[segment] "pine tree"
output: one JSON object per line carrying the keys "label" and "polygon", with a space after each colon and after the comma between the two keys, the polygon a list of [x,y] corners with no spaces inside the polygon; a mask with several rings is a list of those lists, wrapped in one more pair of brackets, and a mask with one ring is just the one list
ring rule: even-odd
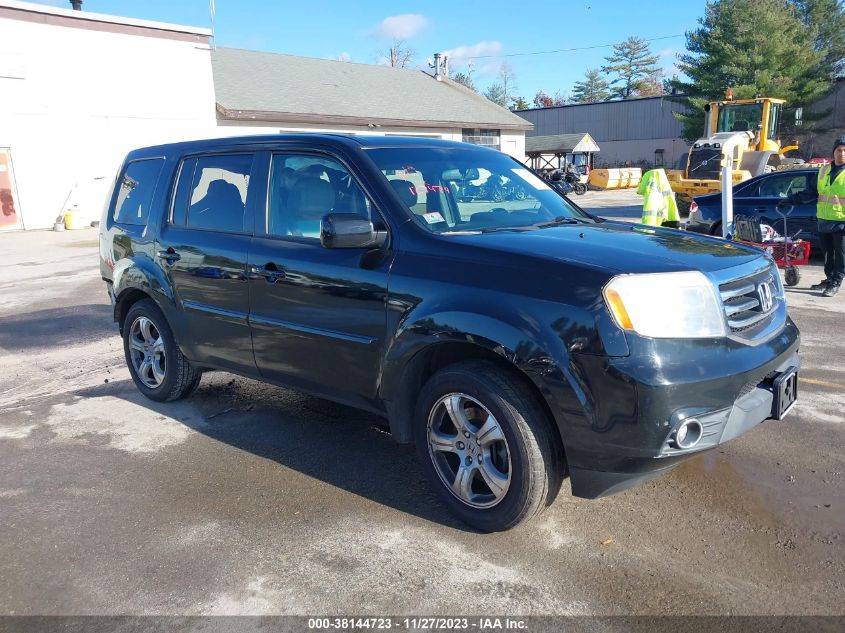
{"label": "pine tree", "polygon": [[613,46],[614,53],[605,59],[609,63],[602,68],[602,72],[618,75],[611,83],[614,95],[624,99],[629,98],[636,89],[640,81],[652,75],[656,74],[659,70],[657,66],[658,56],[651,54],[650,45],[644,40],[638,37],[632,36],[626,40]]}
{"label": "pine tree", "polygon": [[840,0],[792,0],[804,25],[813,30],[814,49],[822,54],[821,67],[820,71],[822,75],[829,75],[833,77],[842,77],[845,73],[845,8]]}
{"label": "pine tree", "polygon": [[487,99],[503,107],[507,107],[507,103],[506,94],[503,86],[499,83],[492,83],[483,94]]}
{"label": "pine tree", "polygon": [[683,136],[691,141],[701,136],[704,124],[704,107],[708,101],[722,99],[726,89],[731,88],[735,99],[751,98],[757,95],[786,99],[790,108],[782,119],[789,120],[789,111],[816,101],[831,88],[830,72],[823,70],[828,49],[816,49],[814,39],[819,29],[803,24],[793,2],[789,0],[715,0],[708,3],[699,28],[687,34],[687,54],[680,56],[678,67],[690,78],[689,82],[673,80],[673,86],[690,96],[687,114],[675,114],[684,124]]}
{"label": "pine tree", "polygon": [[513,99],[512,110],[525,110],[530,108],[529,102],[520,96]]}
{"label": "pine tree", "polygon": [[510,106],[514,100],[517,88],[515,75],[512,68],[508,64],[504,63],[500,66],[498,75],[499,81],[489,86],[483,95],[490,100],[506,108]]}
{"label": "pine tree", "polygon": [[479,92],[478,91],[469,73],[459,72],[452,77],[452,80],[466,87],[475,92]]}
{"label": "pine tree", "polygon": [[572,94],[572,100],[577,103],[588,103],[604,101],[611,97],[610,86],[608,82],[601,74],[600,69],[588,69],[586,73],[584,80],[575,83]]}

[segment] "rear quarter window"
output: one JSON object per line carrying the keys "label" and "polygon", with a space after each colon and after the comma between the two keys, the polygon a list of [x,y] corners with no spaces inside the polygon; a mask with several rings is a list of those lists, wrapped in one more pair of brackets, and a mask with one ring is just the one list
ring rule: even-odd
{"label": "rear quarter window", "polygon": [[117,196],[114,209],[113,220],[117,223],[135,225],[146,225],[148,220],[154,195],[164,164],[164,158],[155,158],[132,161],[128,164],[119,178]]}

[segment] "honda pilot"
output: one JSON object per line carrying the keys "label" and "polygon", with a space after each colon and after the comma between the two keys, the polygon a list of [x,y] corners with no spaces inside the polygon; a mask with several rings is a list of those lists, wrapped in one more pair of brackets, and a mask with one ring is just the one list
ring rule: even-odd
{"label": "honda pilot", "polygon": [[[779,272],[768,255],[754,248],[679,231],[604,220],[583,211],[516,160],[494,149],[435,139],[298,134],[184,142],[131,151],[120,170],[100,227],[100,262],[132,378],[143,395],[160,402],[185,398],[196,388],[204,371],[222,370],[358,407],[386,418],[395,441],[414,444],[421,466],[443,503],[468,524],[485,531],[507,530],[529,519],[551,504],[568,477],[573,496],[591,498],[612,494],[668,471],[680,462],[787,414],[797,397],[799,332],[789,317]],[[495,201],[465,193],[483,181],[496,181],[511,194]]]}

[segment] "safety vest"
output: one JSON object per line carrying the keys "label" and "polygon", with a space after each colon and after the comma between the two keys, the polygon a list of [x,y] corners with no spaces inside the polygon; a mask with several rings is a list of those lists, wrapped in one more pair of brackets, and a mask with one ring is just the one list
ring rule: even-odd
{"label": "safety vest", "polygon": [[817,218],[834,221],[845,221],[845,169],[841,170],[832,183],[829,176],[832,165],[826,164],[819,171],[817,185],[818,194],[817,209]]}
{"label": "safety vest", "polygon": [[663,169],[657,169],[646,172],[643,176],[638,188],[637,193],[644,196],[643,207],[643,212],[641,223],[646,225],[660,227],[664,221],[679,221],[677,206],[674,194]]}

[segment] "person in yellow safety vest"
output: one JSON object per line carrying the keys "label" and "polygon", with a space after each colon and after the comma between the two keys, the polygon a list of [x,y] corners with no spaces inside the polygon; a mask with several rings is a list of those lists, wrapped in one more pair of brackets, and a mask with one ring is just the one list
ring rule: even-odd
{"label": "person in yellow safety vest", "polygon": [[845,276],[845,134],[834,141],[832,164],[822,166],[814,183],[812,179],[808,179],[810,184],[816,184],[816,191],[809,190],[789,197],[792,203],[808,202],[817,196],[816,210],[817,220],[817,229],[824,258],[824,266],[825,280],[812,286],[812,290],[821,290],[824,297],[832,297],[837,294]]}
{"label": "person in yellow safety vest", "polygon": [[678,222],[679,218],[676,200],[664,170],[659,168],[644,173],[636,193],[644,196],[643,205],[643,212],[641,223],[645,225],[660,227],[667,221]]}

